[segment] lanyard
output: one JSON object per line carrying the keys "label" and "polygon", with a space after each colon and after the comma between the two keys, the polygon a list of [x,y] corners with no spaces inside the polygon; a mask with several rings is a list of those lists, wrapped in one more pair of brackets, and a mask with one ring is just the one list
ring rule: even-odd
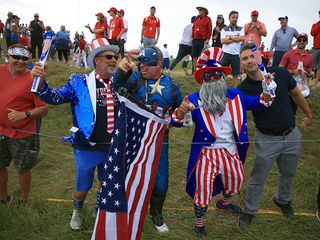
{"label": "lanyard", "polygon": [[162,77],[162,75],[156,82],[155,86],[150,93],[148,91],[148,80],[145,81],[146,94],[145,103],[149,102],[148,101],[149,94],[150,94],[154,94],[157,90],[158,87],[160,83],[160,81]]}

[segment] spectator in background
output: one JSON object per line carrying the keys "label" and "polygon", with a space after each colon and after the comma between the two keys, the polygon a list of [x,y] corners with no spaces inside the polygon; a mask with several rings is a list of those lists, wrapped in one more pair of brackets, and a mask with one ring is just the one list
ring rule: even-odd
{"label": "spectator in background", "polygon": [[88,24],[84,27],[88,28],[91,33],[95,34],[95,39],[102,38],[106,38],[106,34],[108,27],[108,25],[105,16],[101,13],[97,13],[96,15],[97,19],[97,23],[95,25],[94,29],[91,29],[90,25]]}
{"label": "spectator in background", "polygon": [[68,63],[69,58],[70,42],[71,42],[70,37],[66,30],[64,25],[61,25],[60,29],[61,30],[56,33],[57,40],[56,41],[56,48],[58,52],[58,58],[60,63],[62,60],[62,54],[65,60],[65,63]]}
{"label": "spectator in background", "polygon": [[185,74],[185,76],[191,75],[191,73],[189,74],[187,69],[188,67],[188,63],[190,60],[190,56],[189,54],[185,56],[182,60],[182,68]]}
{"label": "spectator in background", "polygon": [[[42,52],[43,38],[43,34],[45,30],[45,27],[43,21],[39,20],[39,15],[40,14],[36,13],[34,15],[34,20],[31,21],[29,25],[28,30],[30,31],[31,43],[32,54],[33,58],[37,58],[35,57],[38,56],[39,59],[40,57]],[[36,47],[37,49],[37,53],[39,53],[36,56]]]}
{"label": "spectator in background", "polygon": [[57,62],[56,55],[56,38],[57,38],[55,33],[50,26],[46,26],[46,31],[44,35],[44,38],[48,37],[46,36],[51,36],[52,38],[52,43],[51,43],[49,55],[52,61]]}
{"label": "spectator in background", "polygon": [[124,46],[127,40],[128,23],[127,19],[124,18],[124,15],[125,13],[123,9],[122,9],[118,11],[118,15],[121,19],[122,18],[123,23],[124,25],[124,29],[123,27],[122,33],[120,37],[119,47],[120,49],[120,53],[123,59],[124,55],[125,49],[125,46]]}
{"label": "spectator in background", "polygon": [[83,63],[83,68],[86,69],[87,69],[87,62],[85,49],[87,45],[87,43],[84,39],[84,35],[80,34],[79,37],[79,45],[76,51],[77,52],[76,65],[77,67],[81,68],[82,65],[81,62]]}
{"label": "spectator in background", "polygon": [[[282,16],[277,19],[280,21],[280,25],[281,25],[280,29],[276,30],[273,36],[270,48],[271,54],[272,55],[273,55],[273,62],[272,66],[276,66],[275,67],[279,66],[279,64],[281,60],[283,55],[292,48],[296,44],[292,44],[293,37],[297,38],[299,34],[297,30],[296,29],[289,26],[288,25],[288,17],[286,16]],[[275,49],[274,54],[273,52]]]}
{"label": "spectator in background", "polygon": [[8,15],[8,17],[5,23],[4,31],[4,35],[6,39],[6,44],[8,49],[11,44],[11,22],[13,15],[13,13],[12,12],[8,12],[7,17]]}
{"label": "spectator in background", "polygon": [[265,67],[269,66],[270,56],[270,54],[268,50],[265,51],[264,49],[265,47],[264,43],[262,42],[259,48],[262,58],[263,63]]}
{"label": "spectator in background", "polygon": [[195,19],[192,28],[192,46],[193,68],[193,72],[196,68],[196,64],[197,60],[201,53],[205,45],[209,44],[210,38],[211,38],[212,28],[212,22],[208,14],[209,13],[207,8],[203,6],[196,7],[197,11],[198,9],[198,15]]}
{"label": "spectator in background", "polygon": [[159,42],[158,41],[160,34],[160,18],[159,20],[156,16],[155,18],[156,9],[153,5],[150,9],[150,14],[149,16],[144,18],[142,25],[141,38],[140,42],[143,43],[144,48],[155,45]]}
{"label": "spectator in background", "polygon": [[185,27],[183,31],[182,38],[179,44],[179,48],[178,53],[176,57],[172,63],[170,67],[169,71],[172,71],[178,62],[180,62],[180,60],[186,56],[191,55],[192,53],[192,38],[191,40],[192,33],[192,29],[193,23],[196,17],[197,16],[193,16],[191,19],[191,23],[186,26]]}
{"label": "spectator in background", "polygon": [[0,38],[3,38],[4,34],[4,24],[1,20],[0,18]]}
{"label": "spectator in background", "polygon": [[20,18],[16,15],[13,15],[12,18],[10,26],[11,26],[11,41],[10,39],[11,45],[13,44],[16,44],[20,42],[19,39],[20,32],[19,29],[19,22]]}
{"label": "spectator in background", "polygon": [[11,202],[12,197],[8,195],[7,187],[8,179],[8,172],[7,168],[12,160],[18,172],[20,187],[20,196],[19,203],[25,204],[29,199],[29,195],[31,184],[31,170],[36,163],[37,153],[34,148],[35,135],[34,134],[36,130],[35,117],[44,114],[48,111],[48,106],[38,99],[30,92],[32,81],[30,71],[26,68],[30,59],[30,54],[28,49],[24,46],[20,44],[14,44],[9,47],[7,57],[9,64],[0,65],[0,120],[0,195],[0,203],[7,204]]}
{"label": "spectator in background", "polygon": [[109,22],[108,35],[107,39],[111,45],[115,45],[119,47],[120,43],[120,38],[122,34],[124,31],[124,24],[122,18],[117,16],[116,13],[118,12],[116,8],[113,7],[112,6],[108,12],[110,14],[111,18]]}
{"label": "spectator in background", "polygon": [[163,54],[163,68],[164,70],[168,70],[169,69],[170,59],[169,51],[167,47],[167,44],[164,44],[163,46],[164,48],[162,52]]}
{"label": "spectator in background", "polygon": [[267,35],[267,31],[264,23],[263,23],[258,20],[259,13],[257,10],[253,10],[251,14],[251,22],[248,23],[244,25],[244,29],[245,35],[244,43],[253,43],[258,47],[260,47],[261,43],[261,38],[262,36],[266,37]]}
{"label": "spectator in background", "polygon": [[[315,86],[317,86],[317,84],[320,80],[320,72],[319,68],[320,64],[320,21],[317,22],[312,25],[312,26],[310,34],[314,37],[312,51],[310,51],[313,57],[314,61],[314,66],[317,71],[314,81]],[[320,10],[318,13],[320,19]]]}
{"label": "spectator in background", "polygon": [[220,14],[217,16],[216,25],[214,29],[213,28],[212,37],[212,47],[217,47],[221,48],[222,46],[221,39],[220,37],[222,28],[224,28],[226,26],[224,22],[224,18],[222,14]]}
{"label": "spectator in background", "polygon": [[30,40],[30,38],[27,33],[25,29],[25,31],[21,31],[20,29],[19,43],[31,49]]}
{"label": "spectator in background", "polygon": [[229,14],[229,18],[230,24],[222,29],[221,34],[221,43],[223,44],[222,48],[224,52],[221,62],[222,66],[227,66],[231,65],[232,70],[231,74],[233,77],[232,84],[235,88],[239,83],[238,76],[240,73],[240,60],[239,56],[240,48],[241,44],[244,39],[244,28],[237,25],[238,17],[238,11],[231,11]]}

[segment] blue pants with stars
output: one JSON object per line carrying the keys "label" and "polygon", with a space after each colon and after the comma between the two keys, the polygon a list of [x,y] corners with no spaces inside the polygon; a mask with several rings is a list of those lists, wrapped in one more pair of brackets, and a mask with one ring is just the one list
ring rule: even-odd
{"label": "blue pants with stars", "polygon": [[168,141],[164,141],[162,147],[159,163],[156,177],[152,195],[156,197],[164,197],[166,194],[168,190],[168,179],[169,175],[168,170]]}

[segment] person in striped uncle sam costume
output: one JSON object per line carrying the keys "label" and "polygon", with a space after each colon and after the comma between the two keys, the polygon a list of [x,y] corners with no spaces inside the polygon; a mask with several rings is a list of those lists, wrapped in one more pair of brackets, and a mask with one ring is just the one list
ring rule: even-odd
{"label": "person in striped uncle sam costume", "polygon": [[[72,195],[74,206],[72,217],[70,222],[70,226],[73,230],[77,230],[81,229],[82,223],[81,211],[88,192],[91,188],[93,183],[95,169],[97,168],[98,172],[98,180],[102,179],[104,168],[104,161],[108,155],[108,149],[111,140],[114,127],[114,123],[118,113],[119,103],[117,95],[114,91],[113,75],[117,69],[117,62],[119,49],[118,46],[110,45],[105,38],[98,38],[90,43],[90,53],[88,57],[88,65],[94,69],[91,73],[85,74],[72,74],[64,85],[54,89],[49,86],[47,81],[45,72],[37,62],[32,72],[33,75],[41,76],[41,80],[37,96],[45,102],[54,105],[59,105],[65,103],[71,103],[71,108],[73,125],[71,129],[71,136],[63,139],[73,144],[74,150],[74,154],[76,173],[76,185]],[[97,194],[99,198],[100,193],[98,190]]]}
{"label": "person in striped uncle sam costume", "polygon": [[246,110],[255,109],[261,109],[272,104],[272,100],[267,93],[261,93],[261,95],[252,97],[245,96],[239,89],[227,88],[225,78],[231,71],[231,67],[222,67],[220,61],[223,55],[223,49],[216,47],[212,47],[203,52],[197,62],[197,69],[194,74],[194,78],[197,83],[201,85],[200,90],[185,97],[180,107],[175,110],[171,118],[171,124],[176,127],[183,127],[185,114],[191,111],[191,116],[195,126],[187,172],[186,191],[193,198],[195,215],[195,231],[198,236],[202,236],[206,234],[204,221],[204,216],[213,196],[221,193],[220,199],[215,204],[216,209],[238,214],[242,212],[241,208],[230,201],[232,196],[240,191],[244,177],[243,166],[248,148],[248,132],[246,120]]}

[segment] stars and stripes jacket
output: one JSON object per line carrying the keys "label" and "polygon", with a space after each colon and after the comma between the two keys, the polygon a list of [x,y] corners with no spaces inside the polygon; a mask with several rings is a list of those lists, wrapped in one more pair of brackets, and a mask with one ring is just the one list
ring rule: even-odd
{"label": "stars and stripes jacket", "polygon": [[[195,129],[192,141],[191,148],[187,171],[186,188],[187,193],[193,198],[196,185],[195,172],[196,164],[200,151],[203,146],[209,146],[216,141],[214,129],[206,120],[206,112],[200,110],[199,106],[201,102],[199,92],[194,92],[188,98],[190,103],[194,104],[195,110],[191,111],[193,121],[195,124]],[[249,145],[248,140],[248,132],[246,118],[246,110],[257,110],[265,108],[260,102],[262,97],[258,96],[246,96],[238,89],[229,88],[227,91],[227,108],[230,112],[235,129],[234,135],[240,160],[244,163]],[[215,180],[213,195],[219,194],[223,188],[222,183],[218,176]],[[172,125],[178,127],[182,127],[182,123],[175,123],[171,121]]]}

